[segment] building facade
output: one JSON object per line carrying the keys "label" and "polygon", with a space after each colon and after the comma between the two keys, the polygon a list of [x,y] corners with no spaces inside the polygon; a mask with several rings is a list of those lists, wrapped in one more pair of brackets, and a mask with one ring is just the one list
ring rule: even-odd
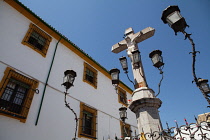
{"label": "building facade", "polygon": [[10,140],[14,139],[19,140],[27,139],[32,140],[44,140],[49,139],[56,140],[60,139],[65,140],[74,138],[76,128],[74,115],[69,109],[65,107],[64,98],[64,87],[60,85],[63,83],[64,71],[69,70],[74,70],[77,74],[73,87],[68,91],[67,101],[78,117],[78,123],[76,137],[82,140],[97,139],[102,140],[119,138],[122,136],[134,136],[137,131],[135,114],[128,110],[128,119],[126,121],[125,129],[119,117],[119,108],[123,106],[127,106],[127,100],[131,99],[132,90],[123,83],[121,81],[117,92],[111,83],[111,77],[108,71],[94,60],[82,50],[60,33],[48,24],[17,0],[0,0],[0,37],[1,39],[0,54],[0,140]]}

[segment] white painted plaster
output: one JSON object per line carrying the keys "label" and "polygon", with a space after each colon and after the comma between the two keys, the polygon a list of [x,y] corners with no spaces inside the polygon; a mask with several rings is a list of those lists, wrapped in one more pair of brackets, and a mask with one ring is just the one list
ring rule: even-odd
{"label": "white painted plaster", "polygon": [[[84,60],[61,43],[58,44],[58,46],[54,62],[47,86],[39,119],[37,127],[35,124],[43,92],[44,86],[50,66],[56,44],[58,41],[53,38],[45,58],[30,48],[22,44],[21,43],[28,29],[31,22],[25,17],[7,4],[4,0],[0,0],[0,36],[1,40],[0,53],[0,80],[3,78],[6,67],[12,67],[19,73],[28,75],[31,78],[36,78],[39,82],[39,94],[35,94],[32,102],[26,123],[23,123],[16,119],[0,115],[0,140],[46,140],[67,140],[72,139],[74,135],[75,125],[74,116],[70,110],[64,106],[64,87],[60,85],[63,83],[64,70],[71,69],[77,72],[77,76],[73,87],[68,91],[69,93],[67,100],[79,117],[80,111],[80,101],[98,110],[97,125],[97,136],[99,139],[106,138],[114,139],[116,134],[119,138],[121,134],[119,116],[119,108],[123,105],[118,102],[118,96],[114,88],[111,83],[111,80],[99,71],[98,72],[98,84],[96,89],[85,82],[83,82],[83,74]],[[128,116],[130,118],[126,120],[126,123],[130,124],[133,131],[137,129],[136,117],[134,113],[128,110]],[[127,92],[128,99],[131,99],[131,95]],[[82,140],[87,140],[84,138],[79,138]]]}

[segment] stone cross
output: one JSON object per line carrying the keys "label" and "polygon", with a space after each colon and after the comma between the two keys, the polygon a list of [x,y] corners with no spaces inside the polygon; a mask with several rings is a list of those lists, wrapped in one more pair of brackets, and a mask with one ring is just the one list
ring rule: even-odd
{"label": "stone cross", "polygon": [[[155,29],[151,27],[148,27],[134,34],[134,32],[132,28],[131,27],[125,30],[125,39],[112,46],[112,50],[110,50],[114,53],[118,53],[127,49],[127,54],[131,59],[132,62],[132,52],[138,50],[139,50],[137,44],[153,36],[155,31]],[[133,67],[133,71],[135,86],[136,89],[140,87],[146,87],[147,85],[147,84],[143,68],[142,63],[141,61],[140,63],[140,67],[136,69],[136,68]]]}

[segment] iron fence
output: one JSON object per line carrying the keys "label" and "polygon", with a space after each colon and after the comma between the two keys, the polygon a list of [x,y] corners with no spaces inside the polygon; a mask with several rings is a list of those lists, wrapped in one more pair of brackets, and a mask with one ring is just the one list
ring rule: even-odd
{"label": "iron fence", "polygon": [[127,137],[119,139],[116,137],[115,136],[115,140],[210,140],[210,122],[208,121],[202,121],[204,122],[196,123],[192,123],[188,124],[186,121],[186,125],[184,125],[178,126],[178,123],[176,121],[176,125],[175,127],[171,127],[169,128],[167,123],[167,128],[159,131],[156,131],[150,130],[150,132],[142,132],[141,134],[131,137]]}

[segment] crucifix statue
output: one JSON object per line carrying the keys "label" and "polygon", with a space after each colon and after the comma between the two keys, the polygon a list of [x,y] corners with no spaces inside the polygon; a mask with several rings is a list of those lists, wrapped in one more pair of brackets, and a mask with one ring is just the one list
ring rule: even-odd
{"label": "crucifix statue", "polygon": [[135,57],[134,59],[132,53],[132,52],[139,51],[138,46],[137,44],[153,36],[155,31],[155,29],[151,27],[148,27],[134,34],[134,32],[132,28],[131,27],[125,30],[125,39],[116,44],[112,46],[112,52],[117,53],[118,53],[126,49],[127,49],[127,54],[131,59],[134,78],[135,85],[135,89],[139,88],[140,87],[147,87],[147,84],[143,68],[141,60],[138,64],[137,66],[134,62]]}
{"label": "crucifix statue", "polygon": [[[132,94],[132,100],[130,104],[128,106],[132,112],[134,112],[136,115],[138,126],[139,134],[146,132],[151,132],[151,130],[154,132],[159,132],[162,128],[162,126],[160,120],[158,109],[161,105],[162,101],[154,96],[154,91],[148,87],[145,75],[140,57],[140,52],[137,44],[153,36],[155,32],[155,29],[151,27],[148,27],[136,33],[134,33],[133,29],[129,28],[125,30],[125,35],[124,40],[123,40],[112,46],[112,47],[111,51],[114,53],[118,53],[122,51],[127,50],[127,54],[130,58],[131,60],[134,79],[135,84],[134,82],[135,89]],[[158,137],[157,140],[158,140],[162,137]],[[135,55],[137,51],[138,55]],[[138,57],[137,59],[135,58]]]}

